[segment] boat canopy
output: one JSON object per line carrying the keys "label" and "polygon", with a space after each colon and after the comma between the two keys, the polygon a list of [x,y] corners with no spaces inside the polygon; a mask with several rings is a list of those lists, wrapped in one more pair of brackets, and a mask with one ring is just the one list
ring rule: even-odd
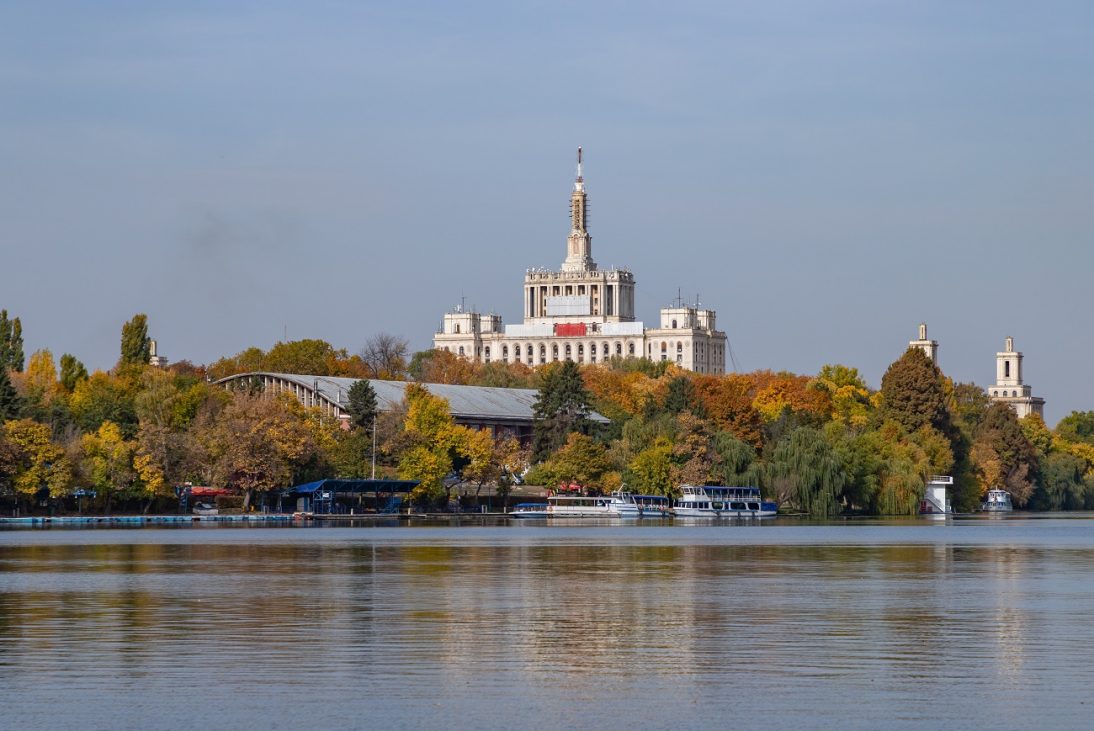
{"label": "boat canopy", "polygon": [[412,480],[356,479],[324,479],[299,485],[286,490],[283,494],[287,496],[310,496],[320,492],[347,493],[408,493],[418,485],[420,481]]}

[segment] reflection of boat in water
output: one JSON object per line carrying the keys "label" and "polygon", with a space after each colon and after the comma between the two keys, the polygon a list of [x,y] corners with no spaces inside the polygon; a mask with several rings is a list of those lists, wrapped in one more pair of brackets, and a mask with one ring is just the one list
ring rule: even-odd
{"label": "reflection of boat in water", "polygon": [[947,495],[948,487],[953,484],[953,476],[946,476],[937,475],[931,476],[926,485],[924,497],[920,502],[919,515],[942,516],[954,513]]}
{"label": "reflection of boat in water", "polygon": [[986,499],[981,504],[980,510],[986,512],[1009,512],[1013,511],[1012,497],[1006,490],[1000,489],[993,489],[988,491]]}
{"label": "reflection of boat in water", "polygon": [[697,486],[682,485],[682,496],[677,499],[673,508],[674,515],[678,517],[702,517],[707,518],[730,517],[771,517],[777,514],[777,503],[762,501],[759,488],[752,487]]}

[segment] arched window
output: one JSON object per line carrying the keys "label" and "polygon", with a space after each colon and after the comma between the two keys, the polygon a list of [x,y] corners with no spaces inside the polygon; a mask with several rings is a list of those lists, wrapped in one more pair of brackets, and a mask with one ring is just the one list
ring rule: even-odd
{"label": "arched window", "polygon": [[459,323],[456,323],[455,326],[455,333],[459,334],[461,331],[461,327]]}
{"label": "arched window", "polygon": [[577,348],[577,352],[579,356],[584,354],[584,345],[582,344],[578,344]]}
{"label": "arched window", "polygon": [[677,320],[675,319],[674,318],[671,322],[671,326],[673,329],[677,329],[678,325],[677,324]]}
{"label": "arched window", "polygon": [[486,346],[484,350],[484,356],[486,361],[489,362],[490,360],[490,346]]}
{"label": "arched window", "polygon": [[465,355],[465,350],[463,346],[459,346],[458,354],[461,356]]}
{"label": "arched window", "polygon": [[676,349],[678,353],[682,352],[683,348],[683,346],[682,342],[678,341],[676,345],[677,345]]}
{"label": "arched window", "polygon": [[519,358],[521,355],[521,346],[517,343],[514,347],[514,352],[516,357]]}
{"label": "arched window", "polygon": [[1017,397],[1018,395],[1016,391],[1012,391],[1012,397]]}
{"label": "arched window", "polygon": [[602,355],[606,357],[609,355],[610,351],[609,344],[603,341],[601,349]]}
{"label": "arched window", "polygon": [[570,359],[572,354],[572,350],[571,346],[568,342],[565,346],[565,355],[566,359]]}
{"label": "arched window", "polygon": [[629,353],[632,357],[635,353],[635,347],[633,342],[629,344]]}
{"label": "arched window", "polygon": [[615,345],[615,351],[616,355],[622,355],[622,343],[620,342],[616,342]]}

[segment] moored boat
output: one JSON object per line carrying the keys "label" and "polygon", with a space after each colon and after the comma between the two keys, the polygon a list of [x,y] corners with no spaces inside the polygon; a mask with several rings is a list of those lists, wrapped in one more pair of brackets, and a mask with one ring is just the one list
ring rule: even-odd
{"label": "moored boat", "polygon": [[532,519],[544,519],[548,517],[547,504],[543,503],[522,503],[515,506],[513,510],[509,512],[509,517],[513,518]]}
{"label": "moored boat", "polygon": [[753,518],[774,516],[777,512],[777,503],[762,500],[759,488],[753,487],[698,486],[682,485],[682,496],[676,500],[672,510],[674,516],[685,518],[691,517],[714,518]]}
{"label": "moored boat", "polygon": [[1004,489],[990,489],[980,508],[984,512],[1009,512],[1013,511],[1012,495]]}

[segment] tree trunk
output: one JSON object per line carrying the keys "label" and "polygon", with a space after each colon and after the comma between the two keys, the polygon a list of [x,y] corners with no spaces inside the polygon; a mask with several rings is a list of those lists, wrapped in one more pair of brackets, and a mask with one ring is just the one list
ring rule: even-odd
{"label": "tree trunk", "polygon": [[245,493],[242,509],[244,514],[248,512],[252,499],[253,489],[247,489]]}

